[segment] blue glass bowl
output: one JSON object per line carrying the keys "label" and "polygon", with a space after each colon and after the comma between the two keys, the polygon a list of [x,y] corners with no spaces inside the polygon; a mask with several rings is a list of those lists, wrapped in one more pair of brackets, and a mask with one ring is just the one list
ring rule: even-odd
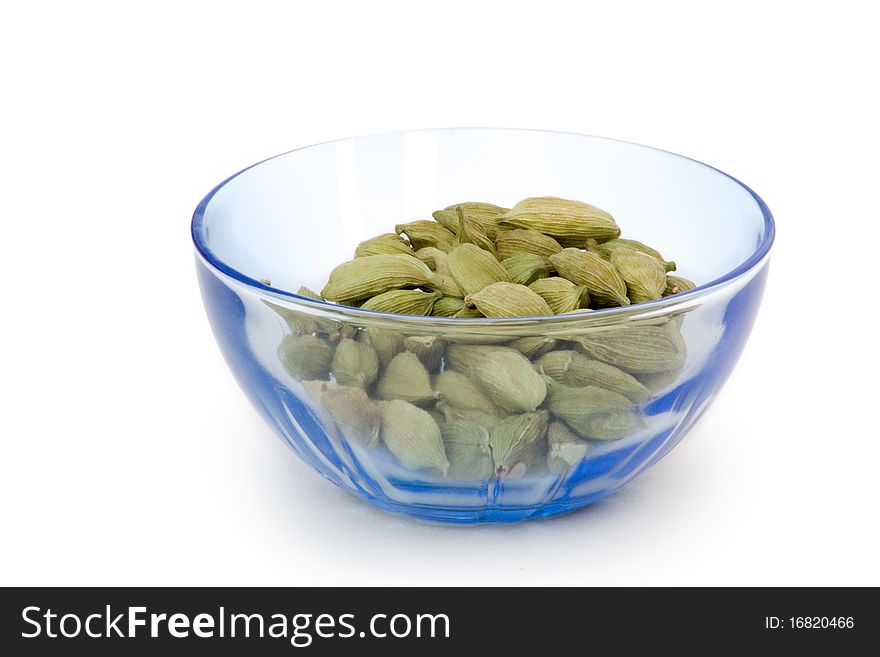
{"label": "blue glass bowl", "polygon": [[[511,522],[568,512],[596,501],[626,484],[669,452],[709,406],[734,367],[750,333],[764,289],[775,226],[768,208],[750,188],[716,169],[681,156],[634,144],[583,135],[506,129],[443,129],[374,135],[321,144],[286,153],[247,168],[218,185],[197,205],[192,224],[198,279],[211,326],[225,358],[244,392],[269,424],[299,457],[332,483],[383,508],[427,520],[458,523]],[[478,481],[455,481],[431,472],[404,468],[381,443],[370,450],[338,429],[302,383],[291,376],[279,360],[278,346],[291,329],[290,317],[335,326],[336,337],[376,329],[414,336],[441,336],[448,344],[501,343],[530,335],[561,340],[596,339],[653,326],[669,327],[681,348],[681,365],[665,372],[634,372],[652,393],[637,409],[645,422],[619,440],[593,442],[583,459],[559,474],[539,473],[518,478],[488,476]],[[626,236],[648,243],[679,263],[680,273],[699,284],[693,291],[638,305],[571,315],[515,319],[452,319],[391,315],[318,302],[292,293],[302,285],[320,290],[333,266],[351,258],[355,246],[362,240],[457,202],[476,199],[508,207],[523,197],[544,195],[584,200],[612,212]]]}

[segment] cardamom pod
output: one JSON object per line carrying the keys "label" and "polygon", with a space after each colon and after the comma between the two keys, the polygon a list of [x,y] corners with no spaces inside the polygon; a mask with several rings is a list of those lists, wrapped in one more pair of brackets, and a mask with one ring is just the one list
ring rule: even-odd
{"label": "cardamom pod", "polygon": [[409,244],[394,233],[384,233],[359,243],[355,250],[355,258],[373,255],[390,254],[405,254],[412,255],[413,251]]}
{"label": "cardamom pod", "polygon": [[577,284],[584,285],[587,289],[591,299],[600,304],[610,306],[625,306],[630,304],[629,300],[626,296],[626,284],[615,267],[593,252],[584,252],[574,248],[567,248],[560,252],[550,257],[550,262],[562,276]]}
{"label": "cardamom pod", "polygon": [[524,253],[528,253],[540,256],[547,260],[552,255],[561,251],[563,247],[552,237],[531,229],[508,229],[498,231],[495,244],[498,258],[505,259]]}
{"label": "cardamom pod", "polygon": [[547,260],[540,256],[526,253],[522,253],[510,257],[500,262],[507,272],[512,282],[527,286],[536,280],[549,276],[552,268]]}
{"label": "cardamom pod", "polygon": [[415,252],[416,257],[427,265],[431,269],[438,274],[449,276],[448,261],[448,253],[434,247],[424,247]]}
{"label": "cardamom pod", "polygon": [[445,354],[445,363],[447,369],[452,369],[467,376],[472,376],[479,360],[484,356],[499,351],[504,351],[518,354],[514,348],[491,344],[484,345],[480,344],[467,344],[455,343],[448,345]]}
{"label": "cardamom pod", "polygon": [[585,436],[594,440],[612,441],[627,437],[645,428],[645,421],[640,415],[632,411],[614,411],[606,413],[601,413],[585,418],[583,430]]}
{"label": "cardamom pod", "polygon": [[314,300],[323,301],[321,295],[316,292],[305,286],[301,286],[296,293],[300,296],[306,297]]}
{"label": "cardamom pod", "polygon": [[446,341],[435,336],[411,336],[404,339],[405,350],[415,354],[429,372],[439,370],[447,345]]}
{"label": "cardamom pod", "polygon": [[445,477],[449,468],[442,437],[438,426],[433,417],[427,412],[405,401],[399,400],[380,402],[382,424],[380,433],[382,441],[401,464],[410,469],[425,469],[439,471]]}
{"label": "cardamom pod", "polygon": [[424,286],[436,276],[425,264],[412,255],[392,254],[360,257],[337,266],[331,273],[328,281],[321,293],[324,298],[335,302],[356,301],[374,296],[393,289]]}
{"label": "cardamom pod", "polygon": [[489,238],[494,241],[497,229],[496,217],[509,210],[492,204],[476,202],[466,202],[452,205],[442,210],[434,212],[433,216],[436,221],[452,232],[457,234],[460,229],[460,218],[461,214],[479,223]]}
{"label": "cardamom pod", "polygon": [[655,373],[643,373],[634,375],[647,389],[656,395],[664,391],[680,381],[681,368],[674,369]]}
{"label": "cardamom pod", "polygon": [[494,464],[489,443],[489,431],[481,425],[476,423],[459,420],[444,423],[440,428],[449,465],[449,479],[472,481],[486,480],[492,478],[494,471]]}
{"label": "cardamom pod", "polygon": [[527,467],[535,454],[540,449],[549,421],[549,414],[545,411],[539,411],[510,416],[501,420],[490,433],[489,441],[494,462],[495,474],[500,477],[509,476],[520,463]]}
{"label": "cardamom pod", "polygon": [[616,411],[628,411],[632,409],[633,405],[629,399],[617,393],[593,386],[572,388],[565,387],[554,390],[546,406],[552,414],[563,421],[577,434],[587,438],[592,437],[591,426],[588,421],[591,416],[598,414],[604,414]]}
{"label": "cardamom pod", "polygon": [[611,252],[610,261],[620,274],[626,284],[628,298],[634,303],[660,299],[666,287],[666,272],[662,263],[657,259],[649,255],[625,248],[617,248]]}
{"label": "cardamom pod", "polygon": [[590,237],[602,243],[620,236],[620,230],[612,216],[604,210],[583,202],[552,197],[534,197],[522,200],[509,211],[499,216],[498,220],[503,225],[525,229],[532,229],[554,238],[563,246],[573,246],[580,247]]}
{"label": "cardamom pod", "polygon": [[426,316],[431,314],[435,302],[444,295],[439,292],[424,292],[420,290],[390,290],[369,299],[361,305],[361,309],[408,315],[415,315]]}
{"label": "cardamom pod", "polygon": [[325,333],[330,343],[334,344],[338,343],[341,339],[348,338],[353,339],[357,337],[358,327],[352,324],[339,321],[319,316],[316,320],[319,326],[319,333]]}
{"label": "cardamom pod", "polygon": [[660,252],[636,240],[619,238],[600,244],[597,243],[587,244],[587,250],[594,250],[606,260],[610,260],[613,252],[619,249],[628,249],[648,255],[654,258],[662,264],[666,272],[673,271],[676,269],[676,264],[671,261],[666,261],[663,257]]}
{"label": "cardamom pod", "polygon": [[485,317],[528,317],[553,315],[552,311],[544,300],[524,285],[505,282],[498,282],[486,286],[479,291],[465,296],[465,303],[469,306],[475,306]]}
{"label": "cardamom pod", "polygon": [[663,294],[664,297],[676,294],[696,288],[696,284],[691,280],[678,276],[667,274],[666,279],[666,285]]}
{"label": "cardamom pod", "polygon": [[460,206],[455,210],[459,216],[459,229],[456,234],[454,244],[456,245],[468,243],[474,244],[480,248],[496,256],[496,253],[494,241],[488,235],[482,224],[476,219],[466,214]]}
{"label": "cardamom pod", "polygon": [[464,294],[455,279],[449,275],[434,273],[430,281],[424,286],[429,289],[438,292],[443,296],[449,296],[463,298]]}
{"label": "cardamom pod", "polygon": [[322,402],[323,396],[328,388],[337,385],[325,380],[304,380],[300,382],[305,392],[305,400],[314,412],[316,418],[323,428],[328,437],[332,439],[338,438],[340,434],[337,424],[327,411]]}
{"label": "cardamom pod", "polygon": [[381,413],[377,404],[369,398],[364,390],[358,387],[352,387],[340,385],[328,384],[321,398],[321,403],[328,414],[335,422],[341,433],[344,437],[367,447],[375,447],[378,443],[381,420]]}
{"label": "cardamom pod", "polygon": [[294,378],[300,380],[325,380],[329,378],[330,367],[333,351],[329,344],[320,337],[309,335],[286,335],[282,340],[278,348],[278,355],[285,370]]}
{"label": "cardamom pod", "polygon": [[345,386],[355,386],[364,388],[372,383],[376,379],[379,369],[379,359],[372,346],[345,337],[338,344],[332,359],[331,370],[338,384]]}
{"label": "cardamom pod", "polygon": [[567,279],[559,277],[551,277],[549,278],[540,278],[528,285],[530,289],[544,299],[554,314],[562,314],[571,312],[588,306],[590,301],[586,286],[577,285]]}
{"label": "cardamom pod", "polygon": [[475,383],[467,376],[457,371],[450,369],[446,369],[435,377],[433,387],[439,399],[450,407],[463,410],[475,410],[494,415],[498,415],[502,412]]}
{"label": "cardamom pod", "polygon": [[395,225],[395,231],[398,235],[405,234],[415,250],[425,247],[435,247],[443,251],[448,251],[453,245],[455,234],[435,221],[427,220],[418,220],[412,222]]}
{"label": "cardamom pod", "polygon": [[457,318],[482,318],[485,316],[477,310],[473,308],[465,307],[453,314],[452,317]]}
{"label": "cardamom pod", "polygon": [[431,386],[429,373],[416,355],[410,352],[405,351],[396,355],[389,363],[380,378],[377,389],[379,398],[385,400],[399,399],[408,402],[421,403],[430,401],[434,399],[434,394]]}
{"label": "cardamom pod", "polygon": [[555,347],[557,342],[554,338],[550,338],[542,336],[525,336],[512,341],[505,345],[515,349],[530,359],[537,358],[550,351]]}
{"label": "cardamom pod", "polygon": [[462,298],[450,296],[444,296],[439,299],[435,303],[431,313],[433,316],[448,317],[452,317],[458,312],[465,309],[466,307]]}
{"label": "cardamom pod", "polygon": [[682,367],[685,357],[685,350],[683,340],[675,327],[663,326],[645,326],[619,327],[574,338],[577,347],[593,358],[610,364],[628,373],[655,373]]}
{"label": "cardamom pod", "polygon": [[554,421],[549,424],[547,432],[548,451],[547,456],[547,468],[552,474],[561,475],[582,462],[590,448],[589,444],[578,438],[567,425],[558,421]]}
{"label": "cardamom pod", "polygon": [[637,403],[647,400],[650,396],[649,390],[635,377],[609,364],[597,360],[593,360],[574,350],[559,350],[545,354],[537,362],[543,372],[563,385],[575,387],[594,386],[618,393]]}
{"label": "cardamom pod", "polygon": [[464,202],[451,207],[447,209],[454,209],[459,213],[477,222],[482,226],[483,230],[491,240],[495,240],[498,228],[498,217],[510,210],[510,209],[487,203],[477,202]]}
{"label": "cardamom pod", "polygon": [[313,317],[305,313],[287,308],[262,299],[263,304],[270,308],[283,319],[293,334],[297,336],[311,334],[316,332],[320,329],[318,321]]}
{"label": "cardamom pod", "polygon": [[497,415],[489,414],[479,410],[454,408],[444,400],[440,400],[437,405],[446,422],[457,421],[464,421],[477,424],[484,427],[490,431],[499,423],[501,418]]}
{"label": "cardamom pod", "polygon": [[449,209],[439,210],[432,213],[434,220],[449,231],[456,235],[459,230],[459,218],[454,205]]}
{"label": "cardamom pod", "polygon": [[371,326],[366,328],[357,335],[357,340],[365,344],[372,346],[376,353],[381,367],[384,368],[396,354],[404,350],[404,339],[402,335],[395,331]]}
{"label": "cardamom pod", "polygon": [[496,405],[513,412],[532,412],[543,402],[547,391],[546,383],[533,368],[529,360],[515,350],[499,350],[485,352],[473,366],[474,375],[479,386]]}
{"label": "cardamom pod", "polygon": [[449,253],[448,263],[451,276],[465,295],[472,294],[493,283],[500,282],[510,282],[509,276],[506,271],[492,254],[485,251],[473,244],[461,244],[453,248]]}

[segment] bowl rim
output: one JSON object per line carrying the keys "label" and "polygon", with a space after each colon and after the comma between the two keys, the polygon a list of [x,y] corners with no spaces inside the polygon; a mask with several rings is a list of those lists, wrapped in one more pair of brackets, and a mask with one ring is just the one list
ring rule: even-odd
{"label": "bowl rim", "polygon": [[[397,318],[415,323],[440,324],[458,327],[484,327],[488,324],[506,324],[531,323],[537,320],[544,322],[601,319],[605,322],[614,316],[631,317],[633,313],[654,315],[667,308],[674,307],[725,286],[761,265],[769,253],[775,239],[775,221],[766,203],[753,189],[735,177],[701,161],[663,149],[625,140],[575,132],[527,128],[481,127],[467,127],[424,128],[378,132],[323,141],[292,149],[263,159],[233,174],[215,186],[196,206],[191,222],[191,237],[197,252],[205,262],[217,271],[260,293],[292,302],[296,304],[351,317],[385,319]],[[448,131],[485,131],[542,133],[586,138],[638,147],[669,155],[692,162],[722,175],[746,191],[756,203],[761,212],[763,221],[763,236],[750,256],[725,274],[687,291],[659,299],[626,306],[587,310],[583,312],[559,315],[501,318],[459,318],[407,315],[360,309],[302,296],[284,289],[265,284],[230,266],[215,254],[207,244],[204,227],[205,214],[213,197],[230,182],[246,172],[267,162],[300,151],[319,146],[357,139],[425,132],[444,132]]]}

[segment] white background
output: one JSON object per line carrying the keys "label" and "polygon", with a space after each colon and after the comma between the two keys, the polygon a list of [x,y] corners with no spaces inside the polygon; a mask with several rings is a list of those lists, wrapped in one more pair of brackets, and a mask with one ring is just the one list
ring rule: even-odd
{"label": "white background", "polygon": [[[673,3],[329,2],[15,3],[0,16],[0,267],[2,271],[0,458],[0,584],[222,585],[433,584],[880,584],[877,298],[880,281],[880,150],[877,23],[865,10],[871,3]],[[301,464],[264,425],[237,388],[210,334],[195,279],[188,223],[194,206],[213,185],[248,164],[285,150],[324,140],[386,130],[465,125],[543,128],[597,134],[655,145],[713,164],[757,189],[775,213],[779,229],[764,306],[739,367],[712,408],[672,455],[617,495],[585,511],[549,521],[463,529],[423,525],[384,513],[339,491]]]}

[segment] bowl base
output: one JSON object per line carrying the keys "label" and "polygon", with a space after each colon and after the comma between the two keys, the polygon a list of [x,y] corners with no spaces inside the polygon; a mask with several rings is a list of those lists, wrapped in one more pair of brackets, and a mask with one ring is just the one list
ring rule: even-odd
{"label": "bowl base", "polygon": [[548,518],[573,512],[591,505],[614,492],[614,490],[600,492],[571,501],[520,507],[504,506],[469,509],[395,504],[381,499],[357,496],[387,511],[432,524],[453,525],[472,525],[494,523],[512,524],[535,519]]}

